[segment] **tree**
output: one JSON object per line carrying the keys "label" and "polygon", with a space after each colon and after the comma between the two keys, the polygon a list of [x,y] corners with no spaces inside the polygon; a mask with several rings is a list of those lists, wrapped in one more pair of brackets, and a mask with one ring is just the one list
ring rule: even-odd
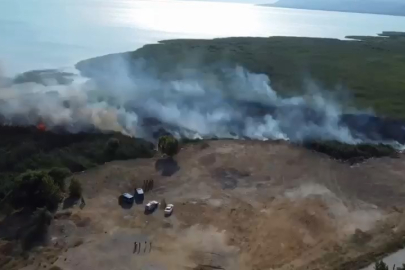
{"label": "tree", "polygon": [[396,270],[405,270],[405,264],[402,264],[402,268],[401,266],[396,268]]}
{"label": "tree", "polygon": [[53,180],[46,171],[29,171],[20,175],[16,180],[16,189],[13,193],[13,201],[15,205],[20,206],[28,206],[37,208],[40,207],[46,207],[52,210],[56,208],[61,199],[61,193],[59,187],[55,184]]}
{"label": "tree", "polygon": [[374,266],[374,270],[389,270],[389,269],[388,265],[381,260],[382,261],[377,261]]}
{"label": "tree", "polygon": [[72,174],[70,170],[67,168],[65,168],[55,167],[48,171],[49,176],[51,176],[54,181],[55,184],[59,187],[61,191],[65,191],[66,188],[65,183],[65,179],[71,175]]}
{"label": "tree", "polygon": [[82,195],[82,188],[81,184],[77,179],[73,178],[71,181],[69,188],[69,193],[71,197],[76,198],[80,198]]}
{"label": "tree", "polygon": [[116,138],[112,138],[108,140],[106,146],[106,152],[109,154],[114,154],[119,147],[120,143],[120,141]]}
{"label": "tree", "polygon": [[32,215],[30,223],[27,229],[24,233],[22,239],[23,249],[29,249],[36,244],[41,244],[45,241],[48,234],[48,228],[51,223],[53,218],[51,213],[45,208],[37,208]]}
{"label": "tree", "polygon": [[46,228],[51,224],[52,218],[53,218],[51,213],[44,207],[45,208],[37,208],[34,212],[32,216],[32,223],[37,226],[41,228]]}
{"label": "tree", "polygon": [[171,157],[177,154],[179,150],[179,143],[177,139],[172,136],[168,135],[166,135],[161,137],[160,136],[158,143],[158,148],[162,153],[167,155]]}

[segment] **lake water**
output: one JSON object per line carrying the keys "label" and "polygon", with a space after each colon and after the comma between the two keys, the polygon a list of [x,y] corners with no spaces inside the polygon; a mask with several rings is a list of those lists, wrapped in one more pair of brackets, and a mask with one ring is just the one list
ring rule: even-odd
{"label": "lake water", "polygon": [[21,71],[40,68],[68,67],[80,60],[104,54],[134,50],[145,44],[152,43],[165,39],[182,38],[207,38],[237,36],[299,36],[343,38],[347,35],[374,35],[384,30],[395,31],[405,31],[405,17],[316,11],[273,8],[242,4],[186,1],[154,0],[141,1],[133,0],[0,0],[0,61],[5,73],[10,74]]}

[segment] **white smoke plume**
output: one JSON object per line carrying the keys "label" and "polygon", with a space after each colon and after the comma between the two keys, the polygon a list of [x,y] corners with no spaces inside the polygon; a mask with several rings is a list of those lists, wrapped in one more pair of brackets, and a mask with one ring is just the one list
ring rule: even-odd
{"label": "white smoke plume", "polygon": [[180,137],[197,138],[246,138],[263,140],[272,139],[280,139],[298,142],[312,139],[335,140],[348,143],[358,143],[364,139],[341,122],[342,109],[339,105],[331,100],[323,97],[318,90],[310,89],[306,95],[284,98],[278,95],[271,87],[271,80],[264,74],[253,74],[241,67],[217,69],[213,71],[179,68],[173,72],[177,76],[166,76],[153,71],[145,61],[139,60],[130,64],[119,57],[109,62],[108,74],[100,72],[92,74],[93,79],[87,79],[77,76],[71,85],[45,85],[34,83],[11,84],[5,85],[0,83],[0,114],[4,118],[3,122],[11,124],[35,124],[41,120],[49,128],[62,126],[69,131],[75,132],[92,127],[102,130],[118,131],[132,136],[150,138],[161,129]]}

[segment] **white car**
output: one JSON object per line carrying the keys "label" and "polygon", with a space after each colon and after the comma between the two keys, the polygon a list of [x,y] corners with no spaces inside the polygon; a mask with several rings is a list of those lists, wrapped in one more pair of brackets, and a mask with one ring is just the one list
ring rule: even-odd
{"label": "white car", "polygon": [[148,202],[145,206],[145,210],[150,212],[154,211],[158,206],[160,204],[156,201],[152,201]]}
{"label": "white car", "polygon": [[164,212],[166,216],[170,216],[172,214],[174,206],[173,204],[167,204],[166,209],[165,207]]}

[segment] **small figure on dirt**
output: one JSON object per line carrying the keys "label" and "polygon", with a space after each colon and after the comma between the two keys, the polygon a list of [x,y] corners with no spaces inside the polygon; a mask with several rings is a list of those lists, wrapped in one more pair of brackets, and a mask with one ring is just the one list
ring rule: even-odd
{"label": "small figure on dirt", "polygon": [[147,179],[149,180],[144,180],[143,187],[144,191],[147,192],[153,189],[154,181],[153,179]]}
{"label": "small figure on dirt", "polygon": [[160,208],[163,210],[166,208],[167,204],[165,199],[163,198],[161,201]]}
{"label": "small figure on dirt", "polygon": [[83,196],[81,198],[80,209],[83,209],[84,208],[86,204],[84,199]]}
{"label": "small figure on dirt", "polygon": [[147,244],[146,240],[145,242],[144,253],[146,253]]}
{"label": "small figure on dirt", "polygon": [[137,246],[139,244],[136,242],[134,242],[134,248],[133,253],[134,255],[137,250]]}

